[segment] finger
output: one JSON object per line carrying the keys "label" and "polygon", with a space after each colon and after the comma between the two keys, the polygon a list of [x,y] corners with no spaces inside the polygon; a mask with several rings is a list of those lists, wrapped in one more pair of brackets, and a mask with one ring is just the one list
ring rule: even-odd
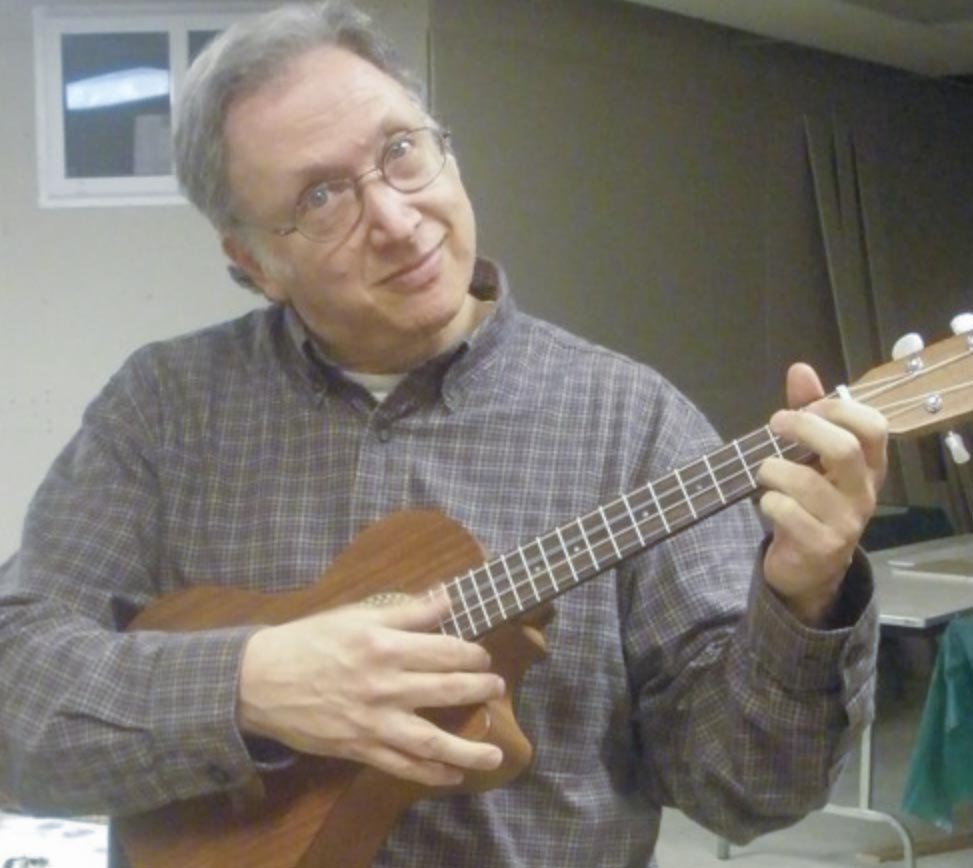
{"label": "finger", "polygon": [[435,634],[415,633],[381,627],[369,633],[362,641],[367,641],[370,646],[365,655],[376,664],[383,664],[391,669],[424,672],[484,672],[491,667],[491,658],[486,649],[479,645],[454,637]]}
{"label": "finger", "polygon": [[397,715],[387,718],[385,730],[377,734],[383,743],[407,756],[420,760],[440,763],[460,769],[481,770],[493,770],[499,766],[503,758],[502,751],[496,745],[462,738],[438,727],[419,715]]}
{"label": "finger", "polygon": [[388,605],[374,609],[377,621],[395,629],[425,632],[437,628],[446,618],[450,610],[450,600],[447,592],[440,586],[427,593],[416,596],[406,596]]}
{"label": "finger", "polygon": [[787,401],[790,408],[801,408],[822,397],[825,393],[818,375],[810,365],[801,362],[791,365],[787,373],[786,382]]}
{"label": "finger", "polygon": [[[856,497],[863,494],[870,496],[874,489],[874,479],[866,460],[864,447],[855,433],[829,420],[822,413],[827,412],[838,416],[836,409],[830,408],[826,411],[817,412],[781,410],[771,418],[770,427],[777,435],[786,439],[799,442],[815,454],[828,479],[842,492]],[[884,467],[879,458],[873,454],[873,460],[877,460]]]}
{"label": "finger", "polygon": [[775,461],[762,468],[758,476],[773,497],[763,496],[760,507],[765,516],[773,522],[776,534],[783,532],[799,547],[808,550],[820,542],[824,557],[830,557],[836,548],[853,545],[861,537],[873,499],[866,493],[854,498],[842,493],[813,469],[780,461]]}
{"label": "finger", "polygon": [[415,757],[383,745],[373,745],[368,750],[356,751],[354,755],[347,758],[368,764],[397,778],[414,781],[430,786],[459,786],[463,780],[463,773],[461,769],[439,762]]}
{"label": "finger", "polygon": [[398,674],[384,685],[377,687],[373,692],[375,701],[392,703],[398,706],[412,709],[448,707],[481,703],[504,696],[505,684],[501,677],[492,673],[465,673],[453,672],[430,674],[426,672],[404,672]]}
{"label": "finger", "polygon": [[[802,501],[782,491],[772,490],[764,493],[759,502],[760,511],[774,524],[775,537],[786,538],[799,550],[818,553],[821,557],[828,558],[848,547],[851,541],[856,540],[861,526],[853,513],[845,509],[831,509],[826,497],[814,502],[812,497]],[[809,509],[808,501],[812,501]]]}
{"label": "finger", "polygon": [[774,524],[774,535],[765,560],[765,573],[768,582],[787,598],[796,594],[811,595],[822,600],[830,599],[847,568],[854,548],[854,538],[846,538],[832,526],[813,517],[793,499],[772,490],[760,499],[760,511]]}
{"label": "finger", "polygon": [[849,432],[857,439],[860,448],[864,454],[865,462],[870,468],[884,472],[887,460],[888,422],[884,415],[874,408],[853,400],[828,400],[817,402],[808,408],[811,414],[819,416]]}

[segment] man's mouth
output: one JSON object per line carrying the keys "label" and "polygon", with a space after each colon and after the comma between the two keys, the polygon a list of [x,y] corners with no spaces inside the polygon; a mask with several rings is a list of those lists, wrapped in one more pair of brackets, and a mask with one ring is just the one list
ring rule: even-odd
{"label": "man's mouth", "polygon": [[438,275],[441,265],[441,251],[445,241],[445,237],[424,254],[392,272],[381,279],[379,285],[395,284],[415,288],[424,285]]}

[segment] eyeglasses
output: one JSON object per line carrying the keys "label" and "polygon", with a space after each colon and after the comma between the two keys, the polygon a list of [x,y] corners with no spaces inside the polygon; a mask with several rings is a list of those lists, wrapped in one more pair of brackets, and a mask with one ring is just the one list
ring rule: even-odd
{"label": "eyeglasses", "polygon": [[363,199],[360,192],[361,182],[370,175],[379,173],[386,184],[403,194],[417,192],[432,184],[439,176],[444,168],[448,151],[449,132],[433,127],[424,127],[398,133],[386,142],[376,166],[354,177],[323,182],[305,191],[297,202],[292,226],[270,230],[280,236],[287,236],[296,232],[313,242],[323,244],[338,244],[354,227],[360,218],[363,208]]}

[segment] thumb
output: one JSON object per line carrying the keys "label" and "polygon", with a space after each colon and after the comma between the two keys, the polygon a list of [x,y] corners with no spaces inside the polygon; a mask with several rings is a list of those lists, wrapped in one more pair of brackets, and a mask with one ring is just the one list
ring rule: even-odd
{"label": "thumb", "polygon": [[809,365],[801,362],[791,365],[787,373],[786,384],[786,390],[788,406],[792,409],[797,409],[805,406],[823,397],[825,392],[818,376],[814,369]]}

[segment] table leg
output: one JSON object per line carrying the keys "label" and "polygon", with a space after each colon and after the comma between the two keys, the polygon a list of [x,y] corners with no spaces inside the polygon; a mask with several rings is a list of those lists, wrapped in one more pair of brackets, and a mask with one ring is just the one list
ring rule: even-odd
{"label": "table leg", "polygon": [[[904,863],[910,868],[916,868],[915,850],[911,833],[897,818],[888,813],[876,810],[872,807],[873,790],[873,766],[874,752],[872,726],[868,725],[862,732],[860,743],[860,759],[858,789],[858,803],[853,806],[845,806],[829,803],[822,808],[823,812],[838,816],[884,823],[891,826],[898,834],[902,842]],[[728,840],[720,836],[717,840],[716,854],[718,859],[725,860],[730,858],[730,844]]]}
{"label": "table leg", "polygon": [[910,868],[916,868],[915,852],[911,833],[897,818],[886,812],[876,810],[872,807],[873,785],[873,763],[874,753],[872,733],[872,726],[868,725],[862,732],[860,747],[860,756],[858,802],[856,806],[845,806],[829,803],[821,810],[832,815],[883,823],[891,826],[898,834],[902,842],[904,862]]}

